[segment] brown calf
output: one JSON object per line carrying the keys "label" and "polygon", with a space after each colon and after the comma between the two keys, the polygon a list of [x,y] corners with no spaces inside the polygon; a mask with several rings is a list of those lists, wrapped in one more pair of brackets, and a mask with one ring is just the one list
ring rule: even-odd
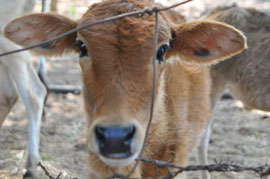
{"label": "brown calf", "polygon": [[[91,170],[90,178],[105,178],[112,175],[112,170],[127,174],[133,165],[142,147],[144,136],[148,121],[151,101],[153,73],[152,58],[155,17],[150,15],[129,17],[93,26],[63,38],[53,43],[34,49],[35,52],[44,55],[59,55],[66,51],[80,51],[80,65],[82,69],[85,108],[88,122],[88,135],[89,163]],[[159,19],[159,35],[157,60],[165,62],[157,65],[157,87],[155,105],[152,126],[143,157],[160,160],[169,161],[182,165],[186,165],[188,155],[199,139],[209,117],[210,109],[210,82],[208,65],[221,61],[240,52],[246,47],[245,38],[242,33],[231,26],[216,21],[202,20],[184,24],[182,16],[172,11],[160,12]],[[122,1],[116,0],[109,0],[91,6],[78,22],[73,21],[62,16],[54,14],[32,14],[17,19],[8,24],[5,30],[5,35],[10,39],[21,45],[26,46],[51,38],[75,27],[109,17],[132,11],[141,10],[147,7],[151,9],[152,5],[149,1],[131,0]],[[155,177],[155,168],[141,162],[131,177]],[[166,171],[160,170],[159,175],[163,175]]]}
{"label": "brown calf", "polygon": [[[211,20],[216,20],[230,24],[239,29],[246,35],[249,48],[242,53],[211,67],[212,88],[211,91],[211,105],[213,109],[215,105],[225,90],[225,89],[229,89],[233,97],[242,101],[247,109],[257,109],[266,111],[270,111],[270,46],[269,48],[270,40],[270,16],[264,13],[254,9],[247,9],[234,6],[226,7],[217,8],[204,17]],[[201,163],[207,164],[207,153],[212,121],[212,118],[208,123],[208,127],[200,145],[199,150],[203,155],[201,155]]]}

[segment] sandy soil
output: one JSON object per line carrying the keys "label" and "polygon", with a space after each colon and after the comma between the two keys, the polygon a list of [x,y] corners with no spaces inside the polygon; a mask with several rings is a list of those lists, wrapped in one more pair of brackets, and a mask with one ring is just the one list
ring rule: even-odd
{"label": "sandy soil", "polygon": [[[86,129],[86,123],[84,119],[83,108],[81,97],[71,94],[62,95],[60,94],[50,94],[46,108],[47,114],[46,120],[42,124],[41,130],[40,153],[44,163],[52,175],[56,176],[61,172],[63,173],[61,178],[70,178],[74,177],[82,179],[87,178],[87,156],[85,143]],[[210,162],[213,163],[215,158],[218,161],[232,161],[237,164],[241,164],[255,166],[268,163],[270,159],[270,113],[265,113],[258,111],[245,111],[240,102],[233,100],[227,100],[218,102],[213,117],[215,118],[209,151]],[[21,178],[24,171],[24,164],[26,156],[27,138],[27,120],[24,105],[20,99],[6,120],[0,131],[0,179],[13,178]],[[47,60],[48,80],[50,84],[63,84],[80,85],[80,69],[75,55],[57,58]],[[68,1],[60,0],[60,4],[59,13],[66,14],[75,19],[84,12],[87,1]],[[214,3],[209,0],[202,0],[183,8],[183,13],[193,17],[198,17],[198,13],[209,7],[225,4],[223,0],[218,0]],[[260,178],[251,172],[225,174],[221,173],[212,173],[213,179],[255,179]],[[254,0],[243,0],[240,4],[246,7],[256,7],[264,9],[270,9],[270,1],[258,0],[256,4]],[[190,159],[190,164],[196,164],[195,157],[195,150]],[[198,172],[190,174],[188,178],[194,179],[198,178]],[[44,176],[43,171],[40,170],[40,178],[44,179],[49,178]],[[233,3],[229,0],[225,3]],[[170,3],[176,2],[171,0]]]}
{"label": "sandy soil", "polygon": [[[85,144],[86,128],[86,123],[84,119],[81,97],[70,94],[64,95],[59,95],[51,94],[46,108],[47,112],[47,117],[46,121],[42,123],[41,134],[40,152],[44,163],[52,175],[57,176],[59,172],[63,172],[63,178],[70,178],[70,176],[76,177],[82,179],[87,178],[87,156]],[[218,161],[227,161],[246,165],[255,166],[265,164],[270,161],[270,114],[254,111],[248,112],[243,109],[240,102],[232,100],[220,101],[217,106],[214,115],[214,122],[209,151],[210,162],[214,164],[214,158]],[[0,179],[11,178],[20,178],[24,170],[24,164],[26,155],[27,139],[27,121],[23,104],[20,100],[5,122],[0,132]],[[228,174],[218,173],[212,173],[213,179],[251,179],[260,178],[251,172],[243,172],[241,173],[232,173]],[[196,164],[195,156],[196,156],[195,150],[191,158],[191,164]],[[189,178],[195,179],[198,178],[198,173],[192,173]],[[47,179],[41,170],[41,178]]]}

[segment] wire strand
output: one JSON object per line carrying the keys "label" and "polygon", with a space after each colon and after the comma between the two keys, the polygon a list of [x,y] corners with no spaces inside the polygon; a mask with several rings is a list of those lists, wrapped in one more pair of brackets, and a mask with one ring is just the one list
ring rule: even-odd
{"label": "wire strand", "polygon": [[92,23],[86,24],[73,29],[59,35],[55,37],[41,42],[27,47],[11,51],[0,54],[0,57],[12,54],[17,53],[35,48],[41,46],[45,45],[59,39],[64,37],[68,35],[76,32],[91,26],[107,22],[122,18],[131,16],[138,15],[142,16],[146,14],[151,14],[154,12],[164,11],[169,9],[174,8],[181,5],[189,2],[193,0],[186,0],[188,1],[181,2],[168,7],[162,8],[153,7],[151,10],[147,9],[147,8],[141,11],[137,11],[126,13],[111,17],[96,21]]}

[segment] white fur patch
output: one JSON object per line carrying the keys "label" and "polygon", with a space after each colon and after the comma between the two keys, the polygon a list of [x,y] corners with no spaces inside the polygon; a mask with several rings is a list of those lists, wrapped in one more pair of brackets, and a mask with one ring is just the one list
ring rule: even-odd
{"label": "white fur patch", "polygon": [[100,155],[99,156],[100,159],[105,163],[110,166],[117,167],[121,167],[126,166],[130,164],[138,157],[138,153],[133,154],[131,157],[125,159],[121,159],[117,160],[118,159],[112,159],[106,158]]}
{"label": "white fur patch", "polygon": [[168,63],[172,64],[176,62],[180,62],[180,57],[178,56],[172,56],[164,61],[167,63]]}

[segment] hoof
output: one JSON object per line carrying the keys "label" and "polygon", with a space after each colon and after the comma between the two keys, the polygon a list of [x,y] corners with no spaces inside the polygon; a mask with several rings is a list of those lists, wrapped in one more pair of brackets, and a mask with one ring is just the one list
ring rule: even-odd
{"label": "hoof", "polygon": [[36,174],[30,171],[28,171],[24,174],[23,179],[38,179]]}

